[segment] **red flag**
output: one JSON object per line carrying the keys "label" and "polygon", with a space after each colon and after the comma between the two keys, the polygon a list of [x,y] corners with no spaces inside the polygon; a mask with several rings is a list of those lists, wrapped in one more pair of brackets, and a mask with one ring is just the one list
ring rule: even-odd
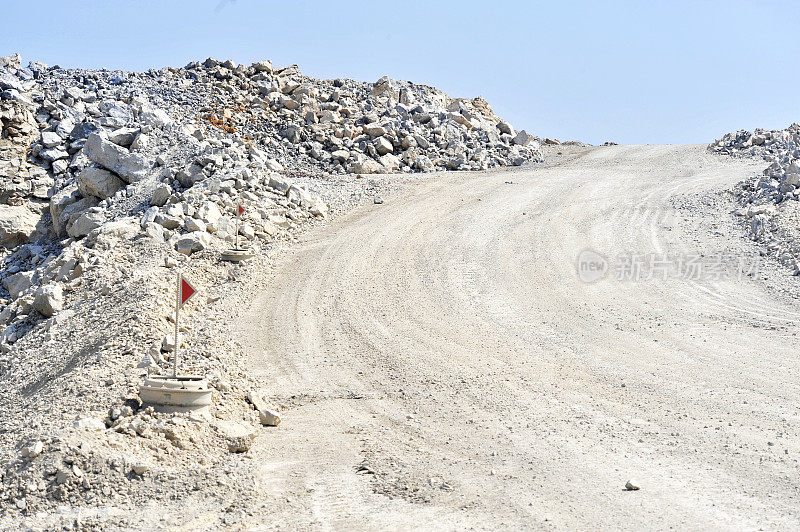
{"label": "red flag", "polygon": [[181,305],[185,304],[196,292],[195,288],[189,283],[185,279],[181,278]]}
{"label": "red flag", "polygon": [[244,209],[242,205],[238,205],[238,213],[240,216],[244,213]]}

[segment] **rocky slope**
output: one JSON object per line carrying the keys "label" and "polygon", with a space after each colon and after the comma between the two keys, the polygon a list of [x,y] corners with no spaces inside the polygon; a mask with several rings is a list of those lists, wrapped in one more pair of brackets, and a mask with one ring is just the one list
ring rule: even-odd
{"label": "rocky slope", "polygon": [[774,257],[796,274],[800,274],[800,190],[800,125],[793,124],[784,130],[769,130],[757,129],[753,132],[745,131],[729,133],[708,146],[711,151],[732,156],[758,158],[763,159],[767,165],[761,174],[739,184],[734,192],[742,206],[734,213],[743,219],[746,230],[750,237],[763,245],[762,254]]}
{"label": "rocky slope", "polygon": [[[212,487],[222,512],[238,511],[226,497],[248,491],[246,450],[259,422],[252,405],[256,383],[237,369],[237,345],[226,329],[226,318],[237,312],[236,298],[247,298],[237,281],[269,271],[268,250],[292,241],[305,228],[413,177],[407,174],[437,170],[476,170],[535,161],[540,157],[538,140],[496,117],[485,100],[452,98],[434,88],[382,78],[375,83],[315,79],[302,75],[296,67],[275,68],[267,60],[248,66],[213,60],[143,73],[55,68],[34,62],[23,68],[19,55],[0,58],[0,427],[0,528],[17,528],[24,518],[29,526],[74,526],[75,514],[70,508],[105,508],[105,518],[82,512],[82,525],[132,526],[130,508],[154,501],[179,500]],[[160,414],[142,408],[135,393],[142,376],[170,364],[174,278],[179,269],[203,290],[199,300],[190,304],[184,325],[186,370],[207,374],[215,390],[212,419]],[[230,246],[237,234],[248,247],[264,252],[249,264],[235,266],[219,263],[219,251]],[[235,218],[237,205],[246,207],[240,224]]]}

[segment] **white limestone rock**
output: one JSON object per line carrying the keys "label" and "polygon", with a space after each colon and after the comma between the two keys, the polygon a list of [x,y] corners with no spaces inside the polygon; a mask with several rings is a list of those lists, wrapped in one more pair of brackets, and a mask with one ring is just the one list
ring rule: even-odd
{"label": "white limestone rock", "polygon": [[64,300],[62,287],[58,284],[54,283],[40,287],[36,292],[33,304],[33,308],[48,318],[62,309]]}
{"label": "white limestone rock", "polygon": [[93,166],[88,166],[79,173],[76,179],[78,189],[82,195],[87,196],[91,195],[100,199],[105,199],[114,195],[118,191],[126,186],[126,183],[114,174],[105,169]]}

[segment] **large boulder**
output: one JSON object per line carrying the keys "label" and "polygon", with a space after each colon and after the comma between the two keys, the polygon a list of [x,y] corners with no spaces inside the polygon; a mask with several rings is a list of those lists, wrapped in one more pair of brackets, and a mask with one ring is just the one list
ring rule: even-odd
{"label": "large boulder", "polygon": [[77,217],[67,228],[67,234],[73,238],[81,238],[89,234],[90,232],[99,227],[105,222],[105,218],[102,213],[94,212],[84,212]]}
{"label": "large boulder", "polygon": [[9,276],[4,279],[2,284],[8,291],[12,300],[15,300],[28,290],[32,286],[34,277],[36,273],[33,269],[29,271],[19,272]]}
{"label": "large boulder", "polygon": [[98,202],[96,198],[90,196],[81,199],[67,206],[61,213],[59,217],[59,227],[64,230],[58,236],[62,236],[65,234],[69,234],[72,224],[87,210],[97,206]]}
{"label": "large boulder", "polygon": [[275,159],[268,159],[264,164],[268,170],[276,172],[283,172],[285,169],[283,165]]}
{"label": "large boulder", "polygon": [[192,163],[184,169],[177,172],[175,176],[178,181],[185,187],[190,187],[199,181],[203,180],[206,176],[203,171],[203,167],[197,164]]}
{"label": "large boulder", "polygon": [[186,230],[190,232],[199,231],[203,232],[207,231],[205,223],[201,220],[193,218],[188,218],[186,221],[184,226]]}
{"label": "large boulder", "polygon": [[139,119],[146,124],[156,127],[162,128],[170,125],[174,122],[167,113],[162,109],[148,105],[144,105],[139,115]]}
{"label": "large boulder", "polygon": [[119,190],[125,187],[126,183],[110,172],[101,168],[90,166],[85,168],[78,174],[77,179],[78,189],[83,196],[93,196],[101,199],[105,199],[114,195]]}
{"label": "large boulder", "polygon": [[62,138],[55,132],[41,132],[41,141],[42,145],[46,148],[51,148],[57,146],[63,142]]}
{"label": "large boulder", "polygon": [[5,90],[14,90],[20,92],[24,92],[25,90],[23,85],[18,78],[11,74],[0,70],[0,89]]}
{"label": "large boulder", "polygon": [[252,66],[253,69],[258,72],[264,72],[271,73],[273,69],[273,64],[269,60],[266,60],[253,63]]}
{"label": "large boulder", "polygon": [[39,288],[36,292],[33,304],[34,309],[43,315],[48,317],[52,315],[63,308],[63,292],[60,285],[53,283]]}
{"label": "large boulder", "polygon": [[433,162],[425,155],[420,155],[414,159],[412,164],[412,168],[425,172],[430,172],[435,170],[435,166]]}
{"label": "large boulder", "polygon": [[135,237],[139,234],[139,228],[130,217],[123,219],[104,223],[100,229],[99,235],[107,239],[129,240]]}
{"label": "large boulder", "polygon": [[315,198],[305,189],[292,183],[286,193],[287,199],[292,203],[299,206],[305,206],[307,207],[315,203]]}
{"label": "large boulder", "polygon": [[99,109],[103,116],[98,117],[97,121],[101,125],[111,128],[120,128],[132,122],[133,116],[130,107],[126,104],[122,102],[114,100],[104,100],[99,105]]}
{"label": "large boulder", "polygon": [[230,420],[221,420],[216,422],[216,427],[221,436],[227,441],[229,451],[233,453],[245,452],[249,450],[257,434],[256,429],[250,425],[246,425],[241,422]]}
{"label": "large boulder", "polygon": [[197,216],[207,224],[214,226],[218,221],[222,215],[217,205],[209,201],[205,203],[199,208],[197,212]]}
{"label": "large boulder", "polygon": [[15,53],[10,55],[0,57],[0,68],[15,69],[21,69],[21,57],[19,53]]}
{"label": "large boulder", "polygon": [[364,132],[370,136],[374,138],[383,136],[387,133],[386,129],[378,123],[371,123],[364,126]]}
{"label": "large boulder", "polygon": [[43,159],[51,163],[60,160],[69,158],[69,153],[59,147],[54,147],[39,151],[39,156]]}
{"label": "large boulder", "polygon": [[8,248],[12,248],[29,241],[36,231],[36,226],[40,219],[40,215],[33,212],[23,205],[14,206],[4,205],[0,209],[0,245]]}
{"label": "large boulder", "polygon": [[123,147],[129,147],[140,132],[140,128],[126,127],[121,127],[108,134],[108,140],[113,143]]}
{"label": "large boulder", "polygon": [[535,139],[535,137],[529,134],[524,130],[520,130],[517,134],[514,139],[514,144],[522,146],[526,146],[532,143]]}
{"label": "large boulder", "polygon": [[66,208],[81,199],[81,194],[79,193],[77,185],[73,183],[57,192],[51,197],[50,206],[50,210],[54,232],[59,236],[64,236],[66,229],[66,220],[62,221],[61,217]]}
{"label": "large boulder", "polygon": [[96,133],[92,133],[88,138],[85,145],[84,152],[91,161],[116,174],[127,183],[138,182],[146,176],[150,166],[143,157],[105,139]]}
{"label": "large boulder", "polygon": [[392,143],[385,137],[382,136],[375,139],[374,144],[375,148],[379,155],[384,155],[388,153],[392,153],[393,149]]}
{"label": "large boulder", "polygon": [[369,158],[365,158],[353,164],[352,169],[353,173],[367,174],[380,173],[384,171],[382,165],[373,159]]}
{"label": "large boulder", "polygon": [[343,149],[335,150],[331,153],[333,160],[341,163],[345,163],[350,157],[350,153],[349,150]]}
{"label": "large boulder", "polygon": [[281,418],[279,413],[275,410],[269,409],[260,409],[259,412],[259,419],[262,425],[269,426],[279,426],[281,422]]}
{"label": "large boulder", "polygon": [[130,147],[131,150],[145,150],[150,144],[150,137],[143,133],[139,133],[135,138],[131,144]]}
{"label": "large boulder", "polygon": [[269,188],[277,192],[285,194],[291,185],[290,181],[283,179],[278,176],[270,176],[268,184]]}
{"label": "large boulder", "polygon": [[497,129],[501,132],[512,136],[516,136],[516,132],[513,127],[508,123],[504,121],[497,122]]}
{"label": "large boulder", "polygon": [[102,431],[106,429],[105,423],[101,419],[97,418],[88,417],[77,420],[72,424],[75,429],[87,431]]}
{"label": "large boulder", "polygon": [[385,169],[390,170],[398,170],[401,165],[400,159],[396,156],[390,153],[387,153],[379,158],[381,164]]}
{"label": "large boulder", "polygon": [[157,186],[154,190],[153,195],[150,201],[150,205],[155,206],[165,206],[172,193],[172,189],[168,184],[162,183]]}

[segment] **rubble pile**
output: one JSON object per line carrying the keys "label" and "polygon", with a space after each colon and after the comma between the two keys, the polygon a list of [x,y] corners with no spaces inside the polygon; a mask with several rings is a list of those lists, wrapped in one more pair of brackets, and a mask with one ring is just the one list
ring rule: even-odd
{"label": "rubble pile", "polygon": [[497,166],[516,165],[538,157],[538,141],[524,131],[517,132],[511,125],[495,116],[487,102],[481,98],[468,99],[452,98],[432,87],[394,80],[384,77],[372,84],[343,79],[318,80],[302,75],[296,65],[278,70],[267,60],[248,66],[209,59],[201,63],[191,63],[184,69],[168,69],[151,74],[158,79],[188,87],[207,96],[199,118],[225,131],[239,133],[259,144],[274,158],[292,157],[302,167],[314,167],[333,172],[375,173],[397,171],[431,171],[435,169],[474,170]]}
{"label": "rubble pile", "polygon": [[742,207],[734,213],[747,221],[747,229],[751,238],[765,245],[764,252],[793,270],[796,275],[800,273],[800,231],[797,223],[800,218],[800,166],[800,125],[794,124],[783,130],[769,130],[757,129],[752,133],[745,131],[727,134],[708,146],[711,151],[732,156],[763,159],[768,166],[759,174],[737,185],[735,193]]}
{"label": "rubble pile", "polygon": [[749,203],[760,203],[764,202],[779,203],[785,200],[800,198],[800,140],[800,125],[794,124],[783,130],[767,131],[758,128],[752,133],[745,131],[729,133],[708,147],[712,151],[733,156],[762,158],[770,165],[763,171],[763,175],[759,177],[750,184],[751,193],[744,199]]}
{"label": "rubble pile", "polygon": [[[3,136],[0,182],[0,244],[5,250],[0,282],[7,292],[0,350],[5,353],[19,333],[13,320],[25,297],[33,297],[46,309],[46,300],[59,298],[57,288],[48,284],[71,280],[85,269],[76,242],[95,232],[117,232],[131,239],[139,232],[186,255],[208,248],[212,238],[232,242],[238,233],[257,248],[310,219],[326,217],[329,207],[319,194],[319,179],[291,179],[349,172],[360,174],[441,169],[476,170],[501,165],[518,165],[539,156],[537,139],[497,118],[483,99],[453,99],[434,88],[382,78],[376,84],[345,80],[317,80],[301,75],[296,66],[278,69],[267,60],[247,66],[213,60],[143,73],[67,70],[34,62],[23,68],[18,55],[3,58],[0,77]],[[241,202],[246,205],[247,219],[240,225],[232,216]]]}

